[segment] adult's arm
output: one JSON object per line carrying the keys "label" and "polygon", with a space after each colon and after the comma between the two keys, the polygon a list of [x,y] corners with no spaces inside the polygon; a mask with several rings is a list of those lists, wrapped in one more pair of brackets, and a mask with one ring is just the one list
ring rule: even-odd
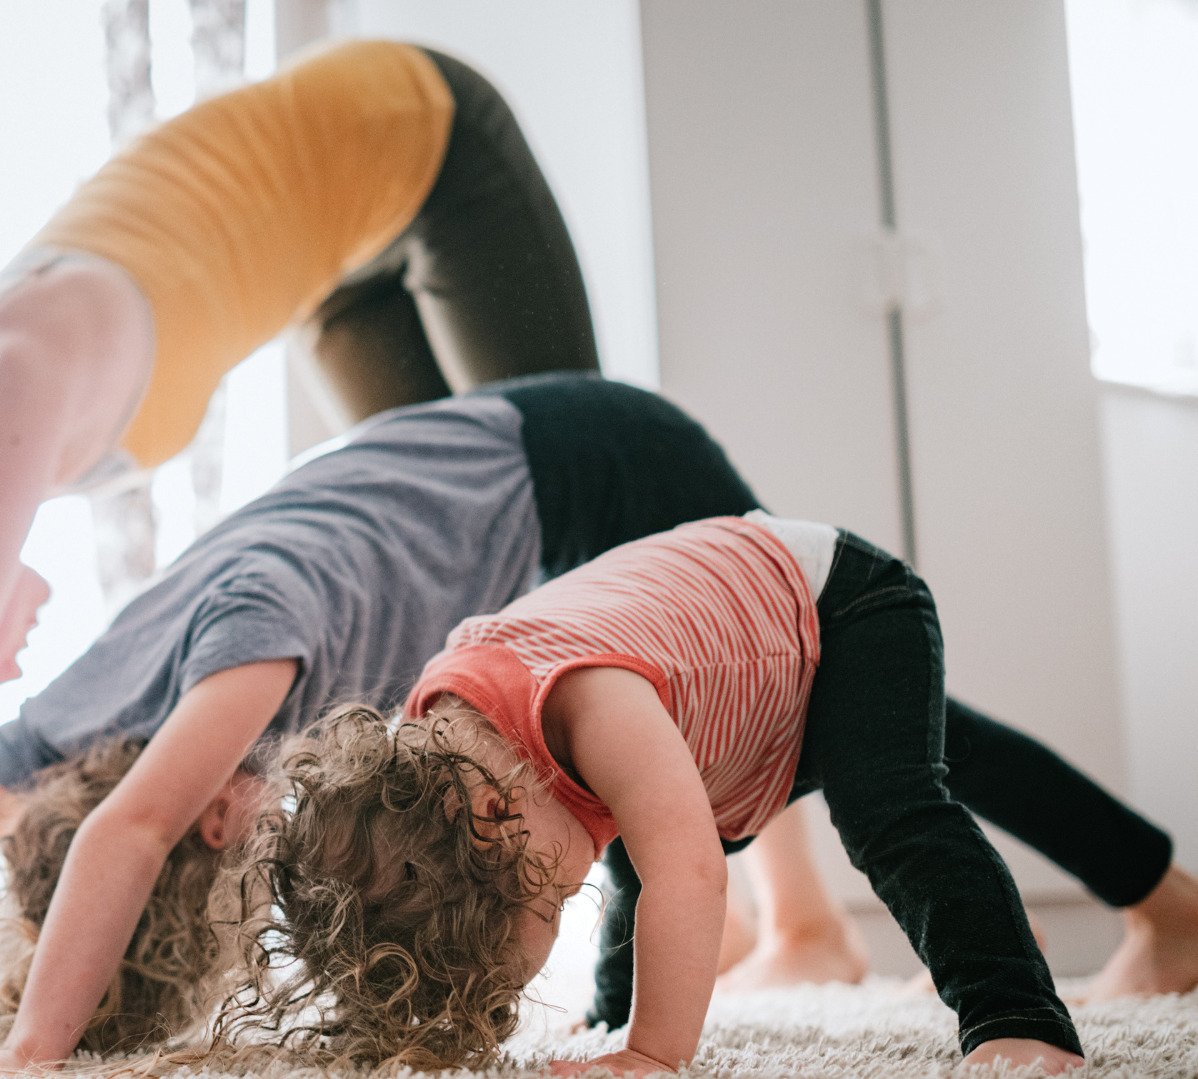
{"label": "adult's arm", "polygon": [[11,605],[18,557],[37,506],[57,486],[78,478],[117,442],[143,466],[157,465],[190,443],[220,378],[250,352],[314,308],[345,274],[379,254],[418,212],[439,172],[455,103],[433,60],[417,48],[392,41],[345,42],[307,57],[266,80],[217,96],[148,131],[88,179],[42,229],[0,286],[0,679],[9,673],[28,621],[28,606]]}
{"label": "adult's arm", "polygon": [[14,658],[46,593],[34,573],[19,563],[19,555],[39,505],[47,496],[86,473],[113,446],[146,385],[153,349],[153,333],[148,304],[130,278],[115,265],[93,257],[59,257],[47,254],[0,290],[0,681],[19,674]]}
{"label": "adult's arm", "polygon": [[221,789],[286,698],[298,667],[294,660],[274,660],[230,669],[205,678],[184,696],[122,781],[83,823],[71,845],[41,933],[20,1007],[0,1054],[0,1069],[12,1069],[61,1060],[70,1054],[116,972],[166,857]]}

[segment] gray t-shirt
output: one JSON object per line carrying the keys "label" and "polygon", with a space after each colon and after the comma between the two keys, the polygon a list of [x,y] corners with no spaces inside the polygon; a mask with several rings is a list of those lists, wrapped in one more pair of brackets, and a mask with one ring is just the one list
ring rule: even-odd
{"label": "gray t-shirt", "polygon": [[160,727],[183,693],[214,672],[251,662],[294,657],[302,664],[296,682],[270,729],[290,732],[315,719],[331,705],[362,700],[383,708],[400,703],[426,661],[441,648],[448,632],[465,616],[494,611],[535,584],[540,555],[540,532],[518,410],[501,396],[469,396],[380,414],[352,431],[347,444],[297,468],[264,496],[238,511],[196,542],[149,589],[128,605],[82,657],[0,729],[0,786],[17,785],[31,773],[109,734],[149,737]]}

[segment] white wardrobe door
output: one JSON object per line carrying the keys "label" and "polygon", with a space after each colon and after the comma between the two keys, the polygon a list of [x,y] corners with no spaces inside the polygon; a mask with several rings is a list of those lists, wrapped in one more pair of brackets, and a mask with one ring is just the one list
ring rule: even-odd
{"label": "white wardrobe door", "polygon": [[[1041,736],[1117,787],[1123,779],[1123,762],[1111,582],[1104,516],[1097,386],[1090,376],[1063,9],[1057,0],[1009,0],[1001,5],[974,0],[885,0],[883,6],[898,222],[920,251],[918,273],[931,297],[922,312],[908,315],[905,327],[919,567],[937,597],[946,639],[950,686],[961,696]],[[1058,886],[1057,878],[1016,859],[1024,889]]]}
{"label": "white wardrobe door", "polygon": [[848,526],[894,549],[900,544],[892,410],[884,326],[873,302],[869,241],[877,232],[879,200],[863,4],[832,0],[755,0],[750,4],[716,0],[642,0],[642,32],[659,342],[663,390],[701,418],[727,447],[766,504],[778,512]]}

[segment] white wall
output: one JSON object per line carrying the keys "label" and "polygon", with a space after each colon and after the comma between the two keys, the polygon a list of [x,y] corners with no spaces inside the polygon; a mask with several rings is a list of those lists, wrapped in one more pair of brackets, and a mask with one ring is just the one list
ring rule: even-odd
{"label": "white wall", "polygon": [[1109,552],[1105,529],[1098,387],[1090,372],[1064,20],[1061,3],[1009,0],[1001,5],[947,0],[884,4],[897,209],[901,230],[915,235],[934,252],[935,310],[906,322],[919,566],[935,590],[946,638],[950,683],[960,695],[1044,737],[1094,774],[1119,787],[1124,780]]}
{"label": "white wall", "polygon": [[900,540],[894,432],[885,324],[868,302],[864,266],[870,238],[877,234],[879,200],[863,4],[828,0],[755,0],[750,6],[724,0],[644,0],[642,14],[653,228],[663,389],[708,424],[772,510],[851,527],[895,550]]}
{"label": "white wall", "polygon": [[[904,318],[918,565],[936,593],[946,637],[950,689],[971,702],[1041,736],[1117,787],[1124,777],[1095,383],[1090,378],[1061,5],[1028,0],[1000,5],[926,0],[883,5],[898,230],[919,246],[919,305]],[[853,527],[882,544],[897,548],[897,469],[885,319],[866,304],[860,245],[881,223],[864,4],[645,0],[642,11],[663,388],[709,422],[774,506]],[[1061,875],[1009,843],[1003,845],[1027,893],[1076,894]],[[855,895],[865,889],[832,866],[842,888]]]}
{"label": "white wall", "polygon": [[1111,386],[1103,394],[1104,443],[1123,695],[1124,737],[1130,792],[1136,804],[1165,824],[1175,837],[1179,862],[1198,870],[1198,780],[1198,559],[1194,537],[1198,536],[1198,485],[1194,478],[1198,452],[1198,399],[1170,398]]}

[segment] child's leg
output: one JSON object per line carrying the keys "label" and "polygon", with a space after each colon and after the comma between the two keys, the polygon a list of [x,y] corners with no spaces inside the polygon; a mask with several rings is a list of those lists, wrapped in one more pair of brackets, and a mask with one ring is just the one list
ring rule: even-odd
{"label": "child's leg", "polygon": [[943,739],[944,731],[943,651],[934,605],[924,586],[905,565],[849,535],[840,544],[831,577],[820,600],[821,660],[814,684],[797,784],[821,784],[835,825],[854,864],[866,874],[929,969],[942,998],[959,1016],[961,1045],[966,1055],[983,1042],[1004,1038],[1034,1039],[1079,1053],[1076,1033],[1034,941],[1010,873],[963,806],[951,799],[944,785]]}
{"label": "child's leg", "polygon": [[757,903],[757,943],[752,952],[720,980],[720,989],[733,992],[801,982],[859,982],[868,971],[868,956],[862,935],[845,910],[829,893],[813,857],[804,802],[796,801],[763,830],[741,857],[745,858]]}

